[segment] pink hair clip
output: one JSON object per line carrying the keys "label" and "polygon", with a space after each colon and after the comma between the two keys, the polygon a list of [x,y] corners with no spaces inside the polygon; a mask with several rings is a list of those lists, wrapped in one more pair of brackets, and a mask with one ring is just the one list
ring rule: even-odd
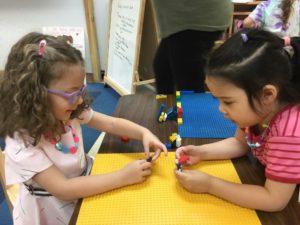
{"label": "pink hair clip", "polygon": [[47,44],[46,40],[41,40],[39,44],[39,49],[38,53],[42,58],[44,56],[45,52],[46,44]]}

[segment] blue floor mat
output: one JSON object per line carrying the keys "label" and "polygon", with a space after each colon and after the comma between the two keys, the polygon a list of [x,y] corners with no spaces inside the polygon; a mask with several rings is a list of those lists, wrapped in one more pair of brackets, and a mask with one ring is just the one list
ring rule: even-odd
{"label": "blue floor mat", "polygon": [[186,138],[225,138],[234,136],[236,128],[236,125],[229,120],[225,119],[223,115],[218,109],[219,103],[217,99],[210,94],[206,93],[181,93],[181,97],[180,100],[182,105],[183,113],[183,124],[179,126],[179,133],[181,137]]}
{"label": "blue floor mat", "polygon": [[2,151],[5,147],[5,143],[4,139],[0,138],[0,146],[2,149]]}
{"label": "blue floor mat", "polygon": [[4,195],[1,184],[0,186],[0,225],[12,225],[13,223],[9,208]]}
{"label": "blue floor mat", "polygon": [[[93,83],[87,85],[87,90],[89,95],[93,98],[93,102],[91,106],[93,110],[99,112],[103,113],[107,115],[112,115],[114,111],[120,96],[116,91],[109,87],[104,87],[104,84],[100,83]],[[97,139],[101,132],[86,126],[82,126],[82,130],[84,147],[85,152],[88,152],[94,143]]]}

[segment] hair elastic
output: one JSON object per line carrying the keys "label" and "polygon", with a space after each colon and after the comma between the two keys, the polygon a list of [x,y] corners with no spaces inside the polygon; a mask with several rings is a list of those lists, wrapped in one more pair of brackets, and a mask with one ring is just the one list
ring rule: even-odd
{"label": "hair elastic", "polygon": [[248,41],[248,37],[247,34],[243,33],[241,33],[241,35],[243,42],[247,42]]}
{"label": "hair elastic", "polygon": [[45,53],[46,44],[47,44],[46,40],[41,40],[39,44],[39,48],[38,53],[41,57],[43,57]]}
{"label": "hair elastic", "polygon": [[291,44],[291,38],[288,36],[286,36],[282,39],[284,39],[284,46],[290,46]]}

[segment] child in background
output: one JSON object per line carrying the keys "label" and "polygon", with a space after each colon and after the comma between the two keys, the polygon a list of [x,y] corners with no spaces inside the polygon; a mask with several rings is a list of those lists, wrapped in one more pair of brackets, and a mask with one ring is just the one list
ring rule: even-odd
{"label": "child in background", "polygon": [[68,224],[77,199],[94,195],[125,186],[142,182],[151,174],[151,163],[144,160],[137,160],[112,173],[92,176],[83,176],[88,175],[91,162],[84,154],[80,124],[85,124],[96,129],[118,135],[125,135],[131,138],[143,141],[146,157],[150,157],[149,149],[153,147],[156,151],[153,161],[159,156],[161,150],[167,153],[165,146],[147,129],[129,121],[119,118],[110,117],[94,111],[89,107],[90,102],[85,90],[84,80],[85,76],[84,63],[80,51],[58,38],[37,33],[30,33],[17,42],[13,47],[9,55],[4,74],[0,81],[0,137],[6,137],[6,145],[5,168],[7,184],[20,183],[20,193],[13,212],[14,224],[31,225]]}
{"label": "child in background", "polygon": [[268,31],[275,33],[281,37],[288,36],[300,36],[300,0],[267,0],[260,3],[256,8],[243,22],[243,27],[248,28],[261,28]]}
{"label": "child in background", "polygon": [[296,186],[300,181],[300,92],[299,71],[295,71],[289,54],[284,48],[284,40],[269,32],[255,29],[251,30],[244,29],[233,36],[220,47],[213,52],[208,63],[206,83],[212,94],[219,99],[220,103],[219,109],[225,117],[237,124],[238,128],[235,136],[218,142],[200,146],[185,146],[176,150],[176,158],[186,154],[189,158],[187,165],[193,165],[203,160],[214,160],[229,159],[244,156],[249,150],[265,167],[266,182],[264,186],[232,183],[199,171],[186,170],[175,172],[176,177],[183,187],[193,193],[209,193],[244,207],[266,211],[278,211],[285,208],[292,196]]}

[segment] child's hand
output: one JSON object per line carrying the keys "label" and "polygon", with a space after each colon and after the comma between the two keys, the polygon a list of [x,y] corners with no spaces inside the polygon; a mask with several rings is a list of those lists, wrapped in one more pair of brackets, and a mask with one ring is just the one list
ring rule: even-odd
{"label": "child's hand", "polygon": [[146,179],[151,173],[151,168],[152,164],[149,162],[144,161],[146,160],[137,160],[128,164],[121,170],[124,176],[123,178],[125,182],[125,185],[129,185],[139,183],[144,182]]}
{"label": "child's hand", "polygon": [[191,145],[187,145],[189,146],[184,146],[177,149],[175,153],[177,159],[179,159],[182,154],[187,155],[189,158],[186,163],[186,165],[193,165],[198,163],[201,159],[199,149],[197,149],[197,146]]}
{"label": "child's hand", "polygon": [[182,172],[175,170],[175,175],[177,179],[182,186],[189,191],[193,193],[206,193],[209,191],[211,183],[212,177],[209,175],[205,173],[199,172],[201,171],[191,170],[185,170]]}
{"label": "child's hand", "polygon": [[150,151],[149,149],[151,148],[155,150],[155,153],[152,158],[152,161],[155,161],[159,156],[162,149],[165,153],[166,156],[167,154],[167,150],[166,146],[162,143],[160,141],[155,135],[148,130],[143,133],[143,140],[142,138],[145,154],[146,154],[146,158],[149,158],[150,156]]}

